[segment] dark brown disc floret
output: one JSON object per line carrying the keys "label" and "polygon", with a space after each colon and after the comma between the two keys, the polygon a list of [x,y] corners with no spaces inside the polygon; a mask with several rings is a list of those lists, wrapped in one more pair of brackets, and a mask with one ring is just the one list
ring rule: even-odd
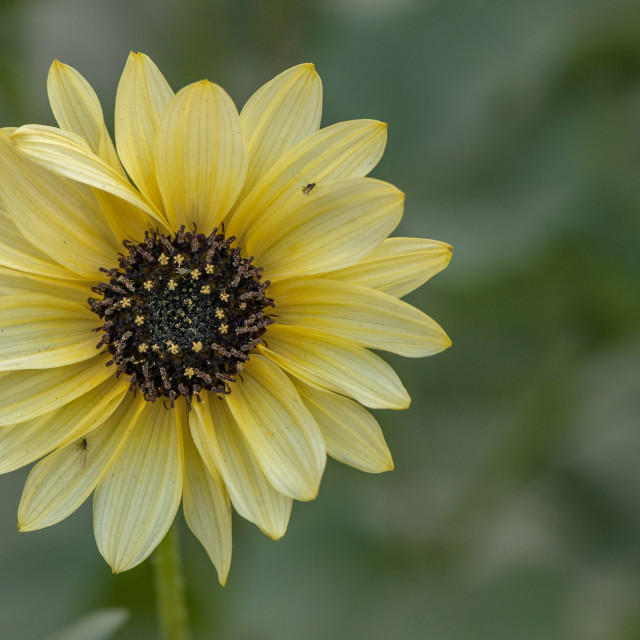
{"label": "dark brown disc floret", "polygon": [[231,248],[234,237],[227,238],[216,229],[208,236],[196,232],[185,232],[184,226],[172,237],[153,231],[146,232],[144,241],[138,244],[125,240],[124,245],[129,254],[119,256],[119,268],[101,269],[110,279],[92,288],[102,299],[89,298],[90,307],[104,322],[101,328],[103,335],[96,348],[105,347],[113,357],[106,365],[117,365],[117,375],[129,376],[130,390],[135,392],[139,387],[146,400],[154,402],[160,397],[169,398],[172,408],[178,396],[183,395],[190,407],[193,395],[199,400],[201,390],[208,390],[217,394],[228,394],[250,353],[261,341],[266,328],[274,320],[264,313],[265,307],[274,307],[273,300],[265,296],[269,281],[260,282],[262,269],[252,265],[253,258],[243,258],[238,247]]}

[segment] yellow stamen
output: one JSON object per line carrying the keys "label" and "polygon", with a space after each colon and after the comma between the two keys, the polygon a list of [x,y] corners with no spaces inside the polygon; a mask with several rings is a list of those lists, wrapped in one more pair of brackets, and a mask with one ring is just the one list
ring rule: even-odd
{"label": "yellow stamen", "polygon": [[176,355],[179,351],[179,347],[171,340],[167,340],[166,343],[170,352],[174,355]]}

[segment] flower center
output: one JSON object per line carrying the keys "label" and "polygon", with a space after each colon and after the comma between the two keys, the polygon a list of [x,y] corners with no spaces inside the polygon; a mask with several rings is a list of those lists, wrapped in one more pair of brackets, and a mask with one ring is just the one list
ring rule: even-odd
{"label": "flower center", "polygon": [[118,365],[116,376],[129,375],[130,391],[142,390],[145,400],[153,402],[160,396],[170,398],[172,408],[177,397],[184,396],[190,408],[193,395],[200,401],[199,393],[204,389],[220,394],[228,394],[252,349],[262,341],[261,337],[273,319],[264,314],[264,309],[275,304],[264,295],[270,281],[260,282],[262,268],[252,266],[253,257],[243,259],[239,247],[231,248],[234,237],[227,238],[216,229],[208,236],[195,232],[186,232],[183,225],[174,237],[148,230],[142,243],[122,242],[130,255],[119,257],[119,268],[101,269],[111,279],[92,288],[102,299],[89,298],[90,307],[104,322],[101,329],[104,333],[96,348],[104,346],[113,357],[106,365]]}

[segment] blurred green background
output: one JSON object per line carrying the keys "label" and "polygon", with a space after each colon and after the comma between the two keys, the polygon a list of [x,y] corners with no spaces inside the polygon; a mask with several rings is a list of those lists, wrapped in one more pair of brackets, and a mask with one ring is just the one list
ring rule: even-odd
{"label": "blurred green background", "polygon": [[[234,520],[234,556],[228,586],[222,590],[203,549],[182,523],[182,543],[195,638],[426,640],[506,639],[633,640],[640,638],[640,33],[640,3],[636,0],[329,0],[303,1],[107,0],[4,1],[0,3],[0,126],[34,122],[54,124],[46,99],[46,73],[54,57],[77,68],[94,84],[111,123],[117,81],[130,48],[150,54],[175,89],[204,76],[223,85],[240,106],[256,88],[285,68],[304,61],[315,61],[325,88],[323,125],[364,116],[390,122],[388,151],[374,174],[407,191],[406,216],[396,234],[432,237],[454,245],[451,267],[407,299],[437,319],[453,338],[454,348],[429,360],[391,359],[414,399],[408,412],[377,412],[395,459],[396,471],[372,477],[330,461],[316,502],[295,505],[288,535],[276,544],[237,516]],[[130,607],[132,616],[116,638],[156,639],[150,562],[114,578],[93,541],[90,503],[58,526],[28,535],[15,532],[16,511],[27,469],[0,478],[0,638],[37,639],[104,605]]]}

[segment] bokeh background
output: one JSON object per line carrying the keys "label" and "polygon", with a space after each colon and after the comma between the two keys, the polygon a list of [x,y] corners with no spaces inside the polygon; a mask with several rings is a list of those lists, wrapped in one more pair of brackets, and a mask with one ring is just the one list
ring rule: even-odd
{"label": "bokeh background", "polygon": [[[46,73],[54,57],[76,67],[94,84],[111,123],[116,84],[130,49],[147,52],[175,88],[205,77],[222,84],[241,106],[254,90],[283,69],[306,60],[315,62],[324,82],[324,124],[368,116],[390,122],[388,150],[374,174],[407,192],[406,215],[396,234],[432,237],[451,243],[456,253],[449,268],[407,299],[440,321],[453,339],[453,349],[425,361],[390,358],[414,399],[408,412],[377,412],[395,459],[395,472],[372,477],[330,461],[316,502],[296,505],[286,538],[273,543],[239,517],[234,518],[234,557],[228,586],[222,590],[206,554],[182,523],[182,544],[195,637],[273,640],[367,639],[442,640],[636,640],[640,635],[640,4],[635,0],[267,0],[107,0],[0,1],[0,127],[31,122],[54,124],[46,99]],[[90,503],[58,526],[37,533],[17,534],[14,518],[27,469],[0,478],[0,638],[39,639],[90,612],[107,606],[129,608],[130,618],[114,638],[156,639],[151,562],[113,577],[93,542]]]}

